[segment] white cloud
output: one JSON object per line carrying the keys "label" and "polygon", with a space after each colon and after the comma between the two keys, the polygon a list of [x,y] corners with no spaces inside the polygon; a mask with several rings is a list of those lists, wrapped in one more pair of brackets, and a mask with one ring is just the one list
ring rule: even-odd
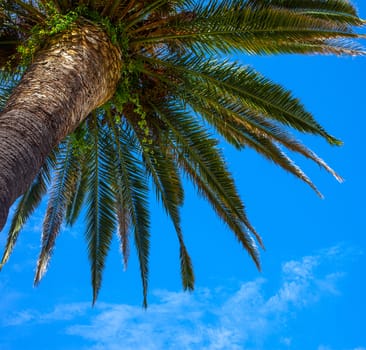
{"label": "white cloud", "polygon": [[320,345],[317,350],[332,350],[329,346],[321,345]]}
{"label": "white cloud", "polygon": [[90,303],[80,303],[64,304],[56,306],[52,312],[47,313],[43,313],[37,310],[27,309],[17,312],[9,314],[2,319],[1,323],[6,326],[16,326],[21,325],[32,322],[34,324],[50,323],[56,321],[68,321],[73,320],[77,318],[86,314],[90,308]]}
{"label": "white cloud", "polygon": [[[192,294],[163,291],[157,291],[152,294],[158,300],[145,311],[138,307],[123,305],[104,305],[98,307],[98,315],[85,322],[76,324],[67,328],[67,334],[80,336],[94,343],[93,350],[101,349],[110,350],[119,349],[122,342],[125,350],[160,349],[191,349],[214,350],[226,349],[239,350],[252,348],[260,349],[267,337],[276,333],[286,319],[289,312],[295,312],[320,300],[322,296],[338,293],[337,282],[343,274],[336,272],[322,274],[317,270],[325,261],[336,257],[333,248],[319,255],[308,256],[296,261],[289,261],[282,265],[282,283],[279,289],[272,295],[265,297],[266,280],[261,278],[251,282],[243,283],[234,291],[200,289]],[[290,348],[292,339],[281,334],[278,339],[279,344]],[[320,350],[329,350],[324,345]]]}
{"label": "white cloud", "polygon": [[5,325],[10,326],[15,326],[22,325],[22,324],[30,322],[36,319],[36,314],[31,310],[25,310],[17,313],[11,317],[6,317],[4,321]]}
{"label": "white cloud", "polygon": [[[100,303],[91,312],[89,303],[77,303],[60,305],[51,312],[43,313],[27,310],[11,315],[4,321],[8,326],[30,323],[49,323],[59,321],[68,321],[65,330],[67,335],[80,337],[88,342],[87,350],[120,350],[146,350],[174,349],[201,350],[243,350],[268,348],[265,343],[270,337],[275,338],[279,348],[291,348],[294,340],[282,328],[289,318],[289,314],[293,315],[319,301],[322,297],[340,294],[336,284],[343,274],[333,268],[340,257],[334,247],[318,254],[287,262],[282,265],[282,280],[278,289],[269,296],[266,292],[266,280],[262,278],[239,284],[236,289],[220,288],[212,289],[200,288],[193,293],[174,292],[158,290],[152,292],[153,301],[147,310],[143,310],[140,306]],[[317,350],[333,350],[325,345],[320,345]],[[352,350],[365,350],[362,346]]]}
{"label": "white cloud", "polygon": [[288,347],[290,347],[292,342],[292,339],[289,337],[281,337],[280,340],[280,342]]}
{"label": "white cloud", "polygon": [[51,313],[43,314],[39,316],[39,322],[44,322],[46,323],[50,321],[71,320],[83,315],[87,312],[90,307],[90,303],[84,302],[82,303],[76,303],[59,305],[55,307],[55,308]]}

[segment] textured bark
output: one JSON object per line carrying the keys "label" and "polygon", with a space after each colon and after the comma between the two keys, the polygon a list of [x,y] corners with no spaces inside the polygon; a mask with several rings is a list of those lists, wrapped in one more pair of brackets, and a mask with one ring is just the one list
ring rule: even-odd
{"label": "textured bark", "polygon": [[121,71],[121,53],[110,41],[106,34],[99,28],[94,25],[84,22],[77,25],[71,30],[55,37],[37,54],[32,64],[13,93],[0,117],[0,231],[5,223],[9,208],[16,198],[25,192],[34,179],[48,154],[62,139],[76,128],[91,111],[104,103],[113,96]]}

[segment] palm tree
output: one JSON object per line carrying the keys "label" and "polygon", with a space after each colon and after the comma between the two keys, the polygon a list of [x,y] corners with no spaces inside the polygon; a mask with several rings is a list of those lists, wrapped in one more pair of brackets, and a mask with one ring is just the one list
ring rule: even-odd
{"label": "palm tree", "polygon": [[359,37],[352,28],[364,25],[353,6],[346,0],[214,0],[201,2],[190,0],[109,0],[104,1],[34,0],[0,0],[0,63],[1,69],[0,160],[0,229],[4,226],[10,206],[19,196],[0,267],[8,260],[21,229],[49,189],[49,196],[42,234],[42,245],[35,276],[35,284],[39,282],[47,268],[62,222],[72,226],[85,204],[86,238],[91,270],[94,303],[100,289],[104,264],[114,231],[120,239],[124,260],[127,265],[129,246],[129,234],[133,235],[139,259],[145,306],[148,280],[149,226],[148,194],[151,183],[174,225],[180,246],[181,274],[184,289],[193,290],[194,280],[192,265],[182,235],[179,210],[184,198],[182,176],[187,177],[232,231],[259,268],[260,264],[256,242],[263,247],[259,236],[247,218],[242,202],[218,145],[217,134],[238,149],[248,146],[307,183],[320,195],[314,184],[288,156],[286,150],[298,153],[314,161],[341,181],[340,177],[320,158],[291,134],[290,129],[323,137],[332,145],[342,144],[323,128],[292,94],[250,68],[228,60],[224,55],[234,52],[248,54],[277,54],[281,53],[355,55],[364,53],[353,39]]}

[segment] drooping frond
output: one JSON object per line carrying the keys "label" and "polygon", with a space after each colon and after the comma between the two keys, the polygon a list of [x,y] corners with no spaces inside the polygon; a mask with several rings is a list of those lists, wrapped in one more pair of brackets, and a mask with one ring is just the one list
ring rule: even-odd
{"label": "drooping frond", "polygon": [[[146,168],[153,181],[158,200],[160,200],[172,221],[177,234],[180,250],[180,259],[182,284],[184,289],[193,290],[194,286],[194,274],[191,259],[184,243],[183,235],[180,222],[180,214],[179,209],[183,202],[184,194],[179,172],[176,162],[174,149],[168,144],[155,143],[154,139],[147,147],[143,144],[146,143],[140,139],[140,144],[142,145],[143,157]],[[159,136],[163,138],[164,132],[160,129]],[[156,112],[156,106],[151,104],[152,109]],[[155,133],[147,136],[154,137]],[[151,118],[152,120],[156,119],[156,115],[155,118]],[[163,121],[163,118],[159,118]]]}
{"label": "drooping frond", "polygon": [[130,253],[130,238],[131,222],[131,218],[129,213],[125,206],[117,202],[116,205],[117,220],[118,224],[117,233],[120,243],[122,256],[123,258],[124,268],[127,269]]}
{"label": "drooping frond", "polygon": [[125,139],[120,135],[124,132],[114,124],[111,114],[108,112],[108,121],[111,126],[111,135],[109,136],[111,139],[108,150],[110,161],[110,172],[114,173],[112,184],[115,194],[115,208],[117,215],[117,222],[118,224],[117,233],[121,246],[121,250],[125,269],[127,267],[129,258],[130,246],[130,242],[129,238],[131,227],[131,221],[132,221],[130,213],[133,212],[133,207],[130,180],[128,174],[128,170],[125,163],[125,158],[132,154],[127,152],[128,146],[124,143]]}
{"label": "drooping frond", "polygon": [[294,139],[281,124],[286,127],[290,125],[298,130],[323,136],[332,144],[339,144],[339,141],[327,133],[289,92],[247,68],[241,68],[235,64],[225,65],[219,65],[217,61],[198,58],[193,62],[188,58],[179,61],[187,64],[181,66],[179,62],[171,62],[149,59],[148,62],[155,62],[161,66],[174,67],[181,71],[181,80],[184,86],[189,86],[189,94],[185,91],[179,91],[179,84],[172,83],[172,90],[178,95],[213,126],[229,142],[237,147],[248,146],[253,148],[259,153],[270,159],[307,183],[317,192],[315,186],[303,172],[280,150],[276,144],[281,144],[293,152],[297,152],[314,161],[332,174],[340,181],[343,180],[324,161]]}
{"label": "drooping frond", "polygon": [[113,191],[111,190],[110,179],[111,175],[108,170],[108,160],[105,153],[106,146],[105,142],[107,142],[106,137],[103,136],[105,131],[99,127],[96,115],[94,114],[90,122],[90,131],[87,135],[88,141],[91,146],[87,160],[88,174],[88,189],[86,199],[87,210],[86,217],[86,237],[88,253],[91,269],[91,280],[93,291],[93,304],[95,303],[101,286],[102,279],[102,275],[105,265],[105,260],[111,244],[113,233],[116,227],[116,221],[114,209],[114,202]]}
{"label": "drooping frond", "polygon": [[169,149],[161,149],[158,147],[152,147],[153,154],[146,154],[144,158],[146,166],[153,180],[157,194],[173,223],[177,234],[180,250],[180,257],[182,284],[184,289],[193,290],[194,286],[194,276],[191,259],[184,243],[183,235],[180,222],[180,207],[183,202],[183,188],[173,152]]}
{"label": "drooping frond", "polygon": [[55,167],[51,187],[46,213],[43,224],[41,246],[41,251],[37,262],[37,266],[34,281],[35,286],[39,283],[46,271],[59,233],[65,216],[67,202],[69,197],[73,192],[73,184],[75,181],[75,175],[78,165],[78,161],[72,141],[70,137],[66,142],[60,145],[60,150],[57,156],[57,163]]}
{"label": "drooping frond", "polygon": [[50,172],[54,164],[54,153],[47,158],[47,159],[41,170],[32,185],[20,199],[13,215],[3,255],[0,264],[0,271],[8,259],[9,259],[20,232],[28,219],[33,213],[40,203],[47,190],[47,186],[50,180]]}
{"label": "drooping frond", "polygon": [[[109,156],[111,160],[109,163],[109,170],[113,175],[112,182],[115,193],[115,205],[118,212],[128,213],[128,219],[131,220],[133,234],[139,262],[143,291],[143,305],[147,307],[148,268],[149,246],[149,229],[148,190],[147,178],[143,170],[142,165],[138,158],[139,148],[130,129],[112,124],[109,136],[109,139],[114,142],[109,143]],[[127,234],[123,226],[123,222],[119,222],[120,227],[118,232],[122,243],[122,250],[126,252],[126,247],[123,246],[127,244],[125,235]],[[127,258],[125,254],[125,263],[127,263]]]}
{"label": "drooping frond", "polygon": [[87,155],[90,148],[86,135],[87,131],[85,124],[82,124],[70,137],[73,147],[74,156],[75,161],[73,165],[73,173],[72,182],[70,183],[69,194],[66,203],[65,220],[67,224],[72,226],[78,218],[80,214],[85,198],[87,189],[88,179],[88,171],[86,161]]}
{"label": "drooping frond", "polygon": [[196,186],[199,191],[212,205],[216,211],[223,220],[234,232],[239,240],[251,256],[258,267],[260,266],[257,248],[253,240],[250,235],[249,231],[255,235],[261,245],[262,243],[256,232],[249,222],[244,211],[244,206],[237,192],[233,181],[224,163],[222,156],[216,147],[217,141],[211,138],[199,124],[188,114],[176,107],[170,106],[169,110],[165,110],[158,115],[168,124],[172,135],[171,137],[174,142],[172,146],[175,151],[178,163]]}

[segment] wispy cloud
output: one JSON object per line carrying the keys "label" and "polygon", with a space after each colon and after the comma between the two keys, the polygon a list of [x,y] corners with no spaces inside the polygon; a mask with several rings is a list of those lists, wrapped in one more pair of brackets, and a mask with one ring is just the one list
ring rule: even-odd
{"label": "wispy cloud", "polygon": [[321,346],[318,346],[317,350],[333,350],[329,347],[324,345],[319,345]]}
{"label": "wispy cloud", "polygon": [[[343,277],[341,270],[334,271],[345,249],[333,247],[317,254],[286,262],[282,265],[280,285],[275,292],[269,293],[267,281],[263,278],[239,284],[233,289],[221,287],[216,289],[200,288],[193,293],[174,292],[163,290],[152,291],[153,301],[145,312],[140,306],[100,303],[91,312],[89,303],[76,303],[58,306],[52,312],[42,313],[26,310],[10,317],[5,321],[8,325],[17,325],[29,323],[40,323],[65,322],[64,332],[69,336],[78,337],[89,344],[85,349],[92,350],[115,350],[123,348],[125,350],[159,349],[218,350],[224,349],[243,350],[268,348],[265,343],[270,337],[276,344],[274,349],[290,349],[294,340],[282,330],[284,324],[290,321],[289,315],[299,314],[303,308],[308,308],[321,301],[322,298],[341,294],[337,286],[339,279]],[[320,345],[317,350],[335,350],[325,345]],[[365,350],[362,346],[352,350]]]}
{"label": "wispy cloud", "polygon": [[2,321],[2,325],[7,326],[16,326],[23,325],[27,323],[39,324],[46,323],[51,323],[55,321],[69,321],[77,319],[77,318],[86,314],[90,308],[90,303],[85,302],[79,303],[64,304],[56,306],[52,312],[46,313],[37,310],[29,309],[23,310],[3,317]]}

